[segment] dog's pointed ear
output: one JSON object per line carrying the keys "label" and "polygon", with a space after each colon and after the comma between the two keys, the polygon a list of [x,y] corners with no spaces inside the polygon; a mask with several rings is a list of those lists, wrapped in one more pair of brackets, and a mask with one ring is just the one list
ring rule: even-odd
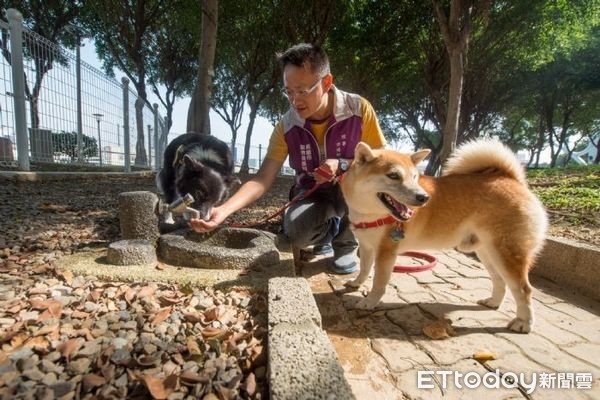
{"label": "dog's pointed ear", "polygon": [[184,155],[183,161],[185,168],[194,171],[201,171],[204,167],[204,165],[200,162],[193,158],[188,155]]}
{"label": "dog's pointed ear", "polygon": [[431,153],[431,149],[422,149],[410,155],[412,161],[415,165],[419,164],[422,161]]}
{"label": "dog's pointed ear", "polygon": [[354,160],[358,165],[363,163],[372,161],[375,157],[371,148],[367,143],[363,142],[359,142],[355,149],[355,155]]}

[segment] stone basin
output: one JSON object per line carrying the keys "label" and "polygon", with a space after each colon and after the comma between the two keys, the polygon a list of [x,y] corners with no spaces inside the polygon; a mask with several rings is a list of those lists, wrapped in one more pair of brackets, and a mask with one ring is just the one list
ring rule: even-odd
{"label": "stone basin", "polygon": [[279,253],[275,245],[273,234],[254,229],[236,228],[224,228],[210,233],[200,234],[188,229],[178,231],[160,236],[158,247],[158,254],[160,259],[168,264],[209,269],[244,269],[259,265],[271,265],[279,262]]}

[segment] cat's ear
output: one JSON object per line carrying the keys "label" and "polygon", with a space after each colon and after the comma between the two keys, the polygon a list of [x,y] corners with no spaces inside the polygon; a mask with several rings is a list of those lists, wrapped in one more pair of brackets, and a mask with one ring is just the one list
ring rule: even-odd
{"label": "cat's ear", "polygon": [[183,159],[183,163],[185,168],[193,171],[200,171],[204,169],[204,165],[202,163],[186,154]]}

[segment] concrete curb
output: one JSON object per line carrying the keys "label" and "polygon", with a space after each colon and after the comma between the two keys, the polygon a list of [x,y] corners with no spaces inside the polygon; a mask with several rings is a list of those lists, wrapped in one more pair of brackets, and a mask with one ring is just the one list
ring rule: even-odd
{"label": "concrete curb", "polygon": [[121,172],[34,172],[12,171],[0,171],[0,181],[32,182],[51,181],[59,181],[106,178],[122,178],[145,177],[151,177],[155,175],[156,171],[144,171],[127,173]]}
{"label": "concrete curb", "polygon": [[567,239],[558,237],[548,237],[544,248],[539,256],[532,274],[546,278],[558,283],[562,286],[569,287],[578,291],[578,292],[600,302],[600,248],[587,245]]}
{"label": "concrete curb", "polygon": [[272,400],[321,399],[355,399],[335,351],[325,331],[321,330],[321,317],[307,280],[299,277],[285,278],[278,277],[269,279],[268,290],[268,301],[269,343],[268,348],[270,393]]}

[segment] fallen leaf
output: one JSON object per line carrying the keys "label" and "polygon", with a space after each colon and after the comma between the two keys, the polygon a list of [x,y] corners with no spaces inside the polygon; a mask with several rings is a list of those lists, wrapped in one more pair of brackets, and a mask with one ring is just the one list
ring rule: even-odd
{"label": "fallen leaf", "polygon": [[195,338],[190,336],[189,338],[188,336],[186,343],[188,351],[191,355],[199,355],[203,354],[203,353],[200,349],[198,344]]}
{"label": "fallen leaf", "polygon": [[490,351],[486,349],[482,349],[475,352],[472,357],[476,360],[480,362],[484,362],[497,359],[498,357],[498,353],[495,353]]}
{"label": "fallen leaf", "polygon": [[201,331],[202,336],[206,339],[213,338],[219,338],[224,335],[227,331],[221,328],[207,327]]}
{"label": "fallen leaf", "polygon": [[60,317],[62,311],[62,307],[63,307],[61,302],[57,300],[37,300],[33,299],[30,300],[31,308],[35,310],[39,310],[41,311],[48,310],[50,315],[53,317]]}
{"label": "fallen leaf", "polygon": [[178,379],[177,375],[171,375],[163,380],[155,377],[151,375],[145,374],[142,378],[144,382],[150,393],[154,399],[166,399],[176,388],[178,383]]}
{"label": "fallen leaf", "polygon": [[89,313],[77,310],[74,310],[71,315],[71,318],[80,319],[85,319],[89,317]]}
{"label": "fallen leaf", "polygon": [[40,287],[35,287],[28,290],[28,294],[31,295],[43,294],[47,294],[49,289],[45,286],[38,286]]}
{"label": "fallen leaf", "polygon": [[439,340],[448,338],[455,335],[455,333],[453,329],[450,325],[448,321],[449,320],[441,319],[433,323],[423,327],[423,333],[430,338],[435,340]]}
{"label": "fallen leaf", "polygon": [[229,308],[221,315],[217,318],[219,322],[220,322],[224,325],[228,325],[233,321],[236,319],[236,315],[237,313],[235,309]]}
{"label": "fallen leaf", "polygon": [[190,322],[194,324],[202,321],[202,316],[200,313],[196,312],[184,312],[183,315],[186,321]]}
{"label": "fallen leaf", "polygon": [[166,268],[166,264],[163,263],[159,261],[158,263],[157,261],[157,264],[155,268],[158,270],[164,270]]}
{"label": "fallen leaf", "polygon": [[71,355],[79,349],[83,345],[84,341],[78,338],[74,338],[69,340],[58,345],[57,349],[65,359],[69,360]]}
{"label": "fallen leaf", "polygon": [[171,295],[163,295],[158,298],[159,301],[162,306],[174,305],[179,303],[183,300],[182,299],[173,294]]}
{"label": "fallen leaf", "polygon": [[193,386],[199,383],[206,383],[210,382],[210,378],[209,377],[205,375],[201,375],[190,370],[186,370],[181,373],[180,378],[181,383],[182,383],[187,386]]}
{"label": "fallen leaf", "polygon": [[136,295],[135,291],[132,288],[128,287],[125,292],[124,295],[124,297],[127,302],[127,303],[131,305],[132,301],[135,299]]}
{"label": "fallen leaf", "polygon": [[204,312],[204,318],[206,322],[210,322],[215,320],[217,319],[219,315],[219,311],[218,307],[212,307]]}
{"label": "fallen leaf", "polygon": [[27,333],[21,332],[13,336],[10,341],[11,346],[13,350],[19,348],[23,345],[25,341],[29,339],[29,335]]}
{"label": "fallen leaf", "polygon": [[69,286],[72,285],[73,280],[74,276],[72,271],[68,270],[58,271],[58,275],[62,277]]}
{"label": "fallen leaf", "polygon": [[46,354],[49,353],[49,349],[48,349],[50,344],[48,340],[45,338],[41,336],[37,336],[30,339],[23,345],[27,347],[28,347],[40,353]]}
{"label": "fallen leaf", "polygon": [[103,293],[103,289],[94,289],[89,295],[92,301],[96,302],[102,295]]}
{"label": "fallen leaf", "polygon": [[256,390],[256,379],[254,373],[250,372],[246,379],[242,385],[242,389],[246,391],[249,396],[251,397],[255,394]]}
{"label": "fallen leaf", "polygon": [[25,309],[25,304],[24,304],[21,302],[7,308],[5,311],[8,313],[13,314],[19,313],[24,307]]}
{"label": "fallen leaf", "polygon": [[155,365],[159,360],[160,355],[143,355],[136,359],[137,363],[142,366],[147,367]]}
{"label": "fallen leaf", "polygon": [[34,333],[34,336],[41,336],[49,334],[55,331],[59,328],[59,325],[57,324],[53,325],[46,325],[44,326]]}
{"label": "fallen leaf", "polygon": [[176,353],[172,355],[173,362],[174,361],[179,365],[184,365],[185,363],[185,361],[183,357],[180,353]]}
{"label": "fallen leaf", "polygon": [[82,381],[83,389],[84,393],[87,392],[96,387],[104,385],[106,383],[106,379],[104,377],[94,374],[88,374],[83,377]]}
{"label": "fallen leaf", "polygon": [[151,286],[146,286],[142,288],[141,288],[137,294],[137,297],[140,298],[151,296],[155,293],[155,287]]}
{"label": "fallen leaf", "polygon": [[171,307],[166,307],[156,312],[151,319],[151,325],[156,326],[160,324],[164,321],[170,316],[171,312]]}

